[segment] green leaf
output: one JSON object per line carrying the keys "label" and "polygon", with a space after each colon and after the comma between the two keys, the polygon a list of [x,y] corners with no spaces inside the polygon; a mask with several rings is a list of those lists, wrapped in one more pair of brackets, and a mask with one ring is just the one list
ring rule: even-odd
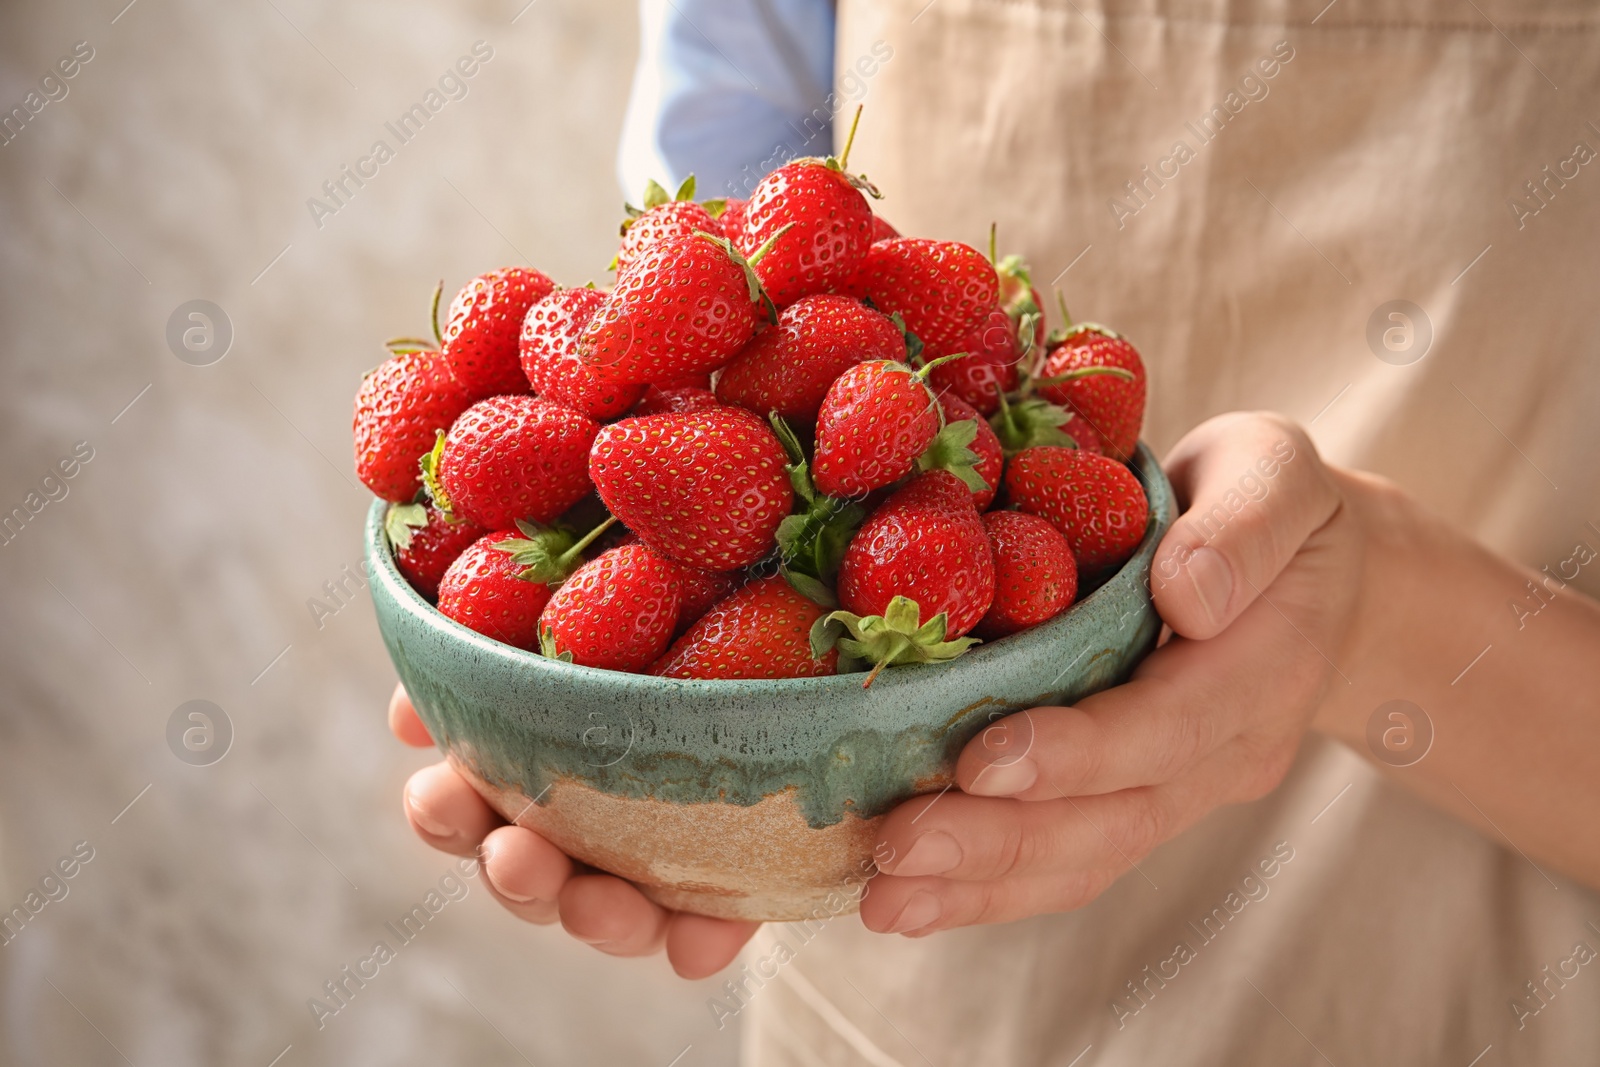
{"label": "green leaf", "polygon": [[696,187],[696,179],[692,172],[683,180],[673,198],[675,202],[689,201],[693,199]]}
{"label": "green leaf", "polygon": [[919,361],[925,347],[920,338],[907,327],[903,317],[898,311],[889,316],[901,332],[904,339],[907,351],[907,362],[915,364]]}
{"label": "green leaf", "polygon": [[842,625],[848,636],[836,635],[837,647],[846,654],[875,664],[863,687],[868,687],[884,667],[908,663],[931,663],[948,661],[962,654],[979,640],[968,636],[946,641],[947,616],[942,612],[924,624],[920,622],[920,609],[915,601],[903,596],[895,596],[886,607],[884,615],[862,617],[846,611],[834,611],[812,627],[813,650],[817,648],[819,633],[826,639],[833,624]]}
{"label": "green leaf", "polygon": [[539,651],[542,656],[570,664],[573,660],[573,654],[570,650],[565,651],[558,650],[553,631],[549,626],[542,628],[540,635],[540,646]]}
{"label": "green leaf", "polygon": [[1010,254],[1000,259],[996,266],[997,272],[1019,280],[1027,287],[1032,288],[1031,272],[1022,256],[1015,254]]}
{"label": "green leaf", "polygon": [[1057,445],[1076,448],[1078,442],[1059,428],[1071,418],[1070,413],[1063,408],[1037,396],[1030,396],[1020,401],[1004,405],[990,420],[1005,453],[1008,457],[1027,448],[1043,445]]}
{"label": "green leaf", "polygon": [[426,507],[420,503],[391,504],[385,516],[384,529],[386,537],[393,548],[404,551],[410,547],[413,530],[424,528],[427,523]]}
{"label": "green leaf", "polygon": [[408,337],[396,337],[386,341],[385,346],[391,353],[398,354],[425,351],[434,351],[436,347],[433,343],[425,339]]}
{"label": "green leaf", "polygon": [[917,469],[924,471],[942,469],[951,472],[973,491],[981,492],[991,488],[974,467],[982,458],[970,447],[979,432],[976,420],[967,419],[947,424],[935,436],[917,462]]}
{"label": "green leaf", "polygon": [[553,528],[520,519],[515,522],[523,537],[496,542],[491,547],[510,556],[523,570],[517,574],[518,579],[557,586],[583,563],[582,552],[602,533],[616,521],[614,517],[609,517],[578,541],[571,530],[559,527]]}
{"label": "green leaf", "polygon": [[419,464],[421,469],[423,485],[427,495],[437,510],[444,514],[447,520],[454,521],[454,514],[447,495],[438,477],[438,466],[446,437],[444,430],[438,430],[435,444],[432,450],[421,457]]}
{"label": "green leaf", "polygon": [[700,202],[701,206],[715,219],[720,219],[727,209],[727,200],[724,198],[714,198]]}
{"label": "green leaf", "polygon": [[648,179],[643,202],[645,210],[671,202],[672,198],[665,189],[653,179]]}
{"label": "green leaf", "polygon": [[780,573],[792,588],[823,608],[834,609],[838,607],[838,601],[834,591],[821,581],[809,575],[795,571],[785,566],[780,566]]}

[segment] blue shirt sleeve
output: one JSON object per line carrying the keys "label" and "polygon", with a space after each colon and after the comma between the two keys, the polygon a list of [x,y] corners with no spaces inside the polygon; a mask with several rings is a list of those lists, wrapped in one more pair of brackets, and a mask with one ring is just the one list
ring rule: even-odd
{"label": "blue shirt sleeve", "polygon": [[765,172],[796,155],[826,155],[832,150],[833,100],[832,88],[835,15],[832,0],[640,0],[640,55],[619,154],[618,171],[626,196],[637,200],[647,179],[654,178],[671,189],[691,171],[697,175],[698,197],[726,196],[747,197]]}

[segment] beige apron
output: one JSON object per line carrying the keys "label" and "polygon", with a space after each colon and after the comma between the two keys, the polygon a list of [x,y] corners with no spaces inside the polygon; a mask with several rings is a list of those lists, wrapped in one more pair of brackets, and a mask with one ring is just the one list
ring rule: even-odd
{"label": "beige apron", "polygon": [[[1146,438],[1162,453],[1197,421],[1229,409],[1272,408],[1309,425],[1327,459],[1385,474],[1487,544],[1536,568],[1567,559],[1578,540],[1600,549],[1600,93],[1600,10],[1571,0],[1383,0],[1096,3],[1091,0],[842,0],[836,56],[841,99],[866,89],[867,116],[850,159],[887,193],[879,211],[905,232],[981,243],[996,219],[1005,249],[1026,254],[1042,291],[1059,284],[1077,316],[1116,325],[1142,349],[1152,380]],[[770,927],[752,946],[736,1008],[751,1065],[824,1064],[1475,1064],[1600,1064],[1600,959],[1600,898],[1416,802],[1344,747],[1313,736],[1283,788],[1259,803],[1217,812],[1079,912],[910,940],[869,934],[851,917],[815,933]],[[1286,852],[1271,879],[1243,877]],[[1600,568],[1587,568],[1576,584],[1600,591]]]}

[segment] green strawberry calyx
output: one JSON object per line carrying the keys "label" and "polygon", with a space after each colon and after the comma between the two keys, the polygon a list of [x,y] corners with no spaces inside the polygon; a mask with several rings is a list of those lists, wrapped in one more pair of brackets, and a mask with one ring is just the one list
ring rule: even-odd
{"label": "green strawberry calyx", "polygon": [[1047,338],[1047,348],[1054,349],[1078,334],[1095,334],[1118,340],[1126,340],[1121,334],[1107,326],[1091,322],[1074,323],[1071,317],[1061,291],[1057,289],[1056,296],[1062,319],[1062,324],[1050,332]]}
{"label": "green strawberry calyx", "polygon": [[991,488],[974,467],[981,459],[971,446],[979,430],[975,419],[966,419],[961,421],[946,423],[935,436],[917,461],[917,469],[921,471],[940,469],[949,471],[975,492],[982,492]]}
{"label": "green strawberry calyx", "polygon": [[1079,447],[1077,441],[1060,428],[1072,417],[1070,412],[1042,397],[1032,396],[1008,398],[1003,392],[1000,396],[1000,408],[990,419],[990,423],[1000,441],[1004,454],[1009,457],[1028,448],[1041,445],[1057,445],[1075,448]]}
{"label": "green strawberry calyx", "polygon": [[780,572],[791,587],[823,608],[836,608],[838,603],[833,587],[844,552],[866,513],[859,505],[817,492],[809,472],[809,465],[800,442],[785,420],[773,412],[769,419],[790,460],[787,466],[791,483],[802,510],[784,518],[776,531],[776,541],[779,548]]}
{"label": "green strawberry calyx", "polygon": [[443,514],[447,521],[456,521],[449,499],[439,478],[439,466],[446,437],[444,430],[438,430],[435,443],[432,449],[420,458],[419,463],[424,491],[436,509]]}
{"label": "green strawberry calyx", "polygon": [[696,187],[696,177],[691,173],[679,186],[676,193],[670,193],[654,179],[647,180],[641,208],[625,201],[624,208],[626,217],[621,226],[621,233],[625,235],[633,221],[652,209],[669,203],[693,200]]}
{"label": "green strawberry calyx", "polygon": [[384,533],[392,548],[398,551],[404,551],[410,547],[414,530],[424,528],[427,523],[427,514],[425,505],[417,502],[402,504],[392,502],[386,513],[384,523]]}
{"label": "green strawberry calyx", "polygon": [[862,685],[868,689],[884,667],[910,663],[932,663],[952,660],[980,641],[968,636],[946,641],[948,616],[941,612],[926,623],[920,622],[920,609],[915,600],[897,594],[891,599],[883,615],[861,616],[839,609],[817,620],[809,634],[813,657],[819,659],[835,646],[846,656],[875,664]]}
{"label": "green strawberry calyx", "polygon": [[583,562],[582,553],[601,534],[617,521],[612,515],[576,542],[571,531],[563,528],[554,528],[519,519],[516,524],[523,537],[496,542],[491,547],[510,556],[523,570],[517,574],[518,579],[555,586],[564,581]]}
{"label": "green strawberry calyx", "polygon": [[571,663],[573,659],[573,654],[570,650],[562,651],[558,649],[553,629],[547,625],[541,630],[539,638],[539,654],[545,657],[562,662]]}
{"label": "green strawberry calyx", "polygon": [[777,323],[777,309],[766,293],[754,269],[755,265],[769,252],[778,240],[794,227],[795,223],[788,223],[774,233],[747,258],[726,237],[697,230],[694,234],[711,242],[724,251],[735,265],[742,269],[747,283],[751,302],[763,305],[771,322]]}
{"label": "green strawberry calyx", "polygon": [[437,284],[431,298],[430,309],[430,317],[432,340],[414,337],[400,337],[392,338],[385,342],[385,347],[393,354],[402,354],[426,351],[435,351],[443,345],[438,313],[443,291],[442,278]]}
{"label": "green strawberry calyx", "polygon": [[[903,317],[899,312],[894,312],[889,316],[891,320],[900,331],[904,340],[906,348],[906,359],[908,363],[914,364],[920,360],[925,347],[921,339],[907,326]],[[872,307],[870,300],[862,300]]]}

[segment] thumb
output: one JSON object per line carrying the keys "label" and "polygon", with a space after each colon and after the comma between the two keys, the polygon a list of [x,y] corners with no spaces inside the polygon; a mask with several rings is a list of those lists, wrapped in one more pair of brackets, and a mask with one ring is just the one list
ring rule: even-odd
{"label": "thumb", "polygon": [[1207,639],[1223,631],[1275,579],[1309,537],[1337,513],[1342,499],[1336,484],[1302,427],[1274,413],[1230,413],[1205,421],[1180,440],[1165,460],[1165,469],[1184,510],[1159,545],[1150,583],[1158,612],[1175,633],[1188,638]]}

